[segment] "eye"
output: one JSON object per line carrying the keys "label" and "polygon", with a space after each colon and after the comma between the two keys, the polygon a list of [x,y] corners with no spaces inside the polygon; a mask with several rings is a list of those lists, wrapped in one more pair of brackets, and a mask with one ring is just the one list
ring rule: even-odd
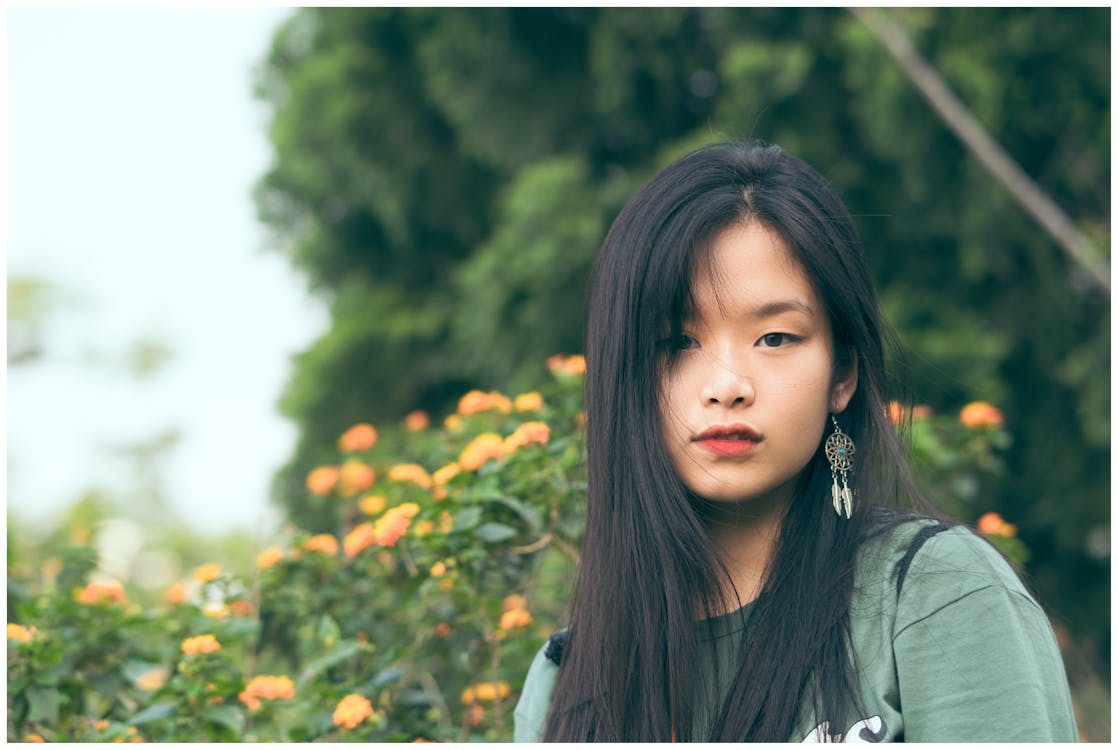
{"label": "eye", "polygon": [[693,338],[686,334],[681,334],[665,338],[658,342],[659,347],[664,350],[671,351],[681,351],[698,347],[698,342]]}
{"label": "eye", "polygon": [[799,340],[799,338],[787,333],[778,332],[764,335],[759,339],[758,343],[768,348],[773,348],[792,343]]}

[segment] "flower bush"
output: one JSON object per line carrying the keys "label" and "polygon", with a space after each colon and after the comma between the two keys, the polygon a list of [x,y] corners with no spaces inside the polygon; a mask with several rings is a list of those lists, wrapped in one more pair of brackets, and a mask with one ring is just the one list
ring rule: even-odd
{"label": "flower bush", "polygon": [[[90,534],[71,534],[71,545],[55,551],[51,576],[17,563],[9,565],[8,683],[8,739],[33,741],[494,741],[511,739],[513,710],[528,664],[545,639],[562,625],[584,525],[585,477],[581,393],[584,359],[557,355],[547,361],[552,380],[537,390],[512,397],[496,392],[470,391],[437,429],[426,413],[412,412],[396,427],[357,423],[338,438],[336,461],[308,472],[306,489],[332,533],[313,533],[290,526],[255,553],[253,570],[234,573],[213,562],[199,566],[150,607],[134,603],[125,584],[99,576]],[[981,513],[977,490],[984,475],[998,470],[998,450],[1008,442],[998,410],[986,404],[958,418],[893,404],[894,419],[911,421],[917,468],[946,493],[950,510],[972,520]],[[988,513],[977,524],[995,543],[1014,542],[1010,554],[1024,553],[1012,525]]]}

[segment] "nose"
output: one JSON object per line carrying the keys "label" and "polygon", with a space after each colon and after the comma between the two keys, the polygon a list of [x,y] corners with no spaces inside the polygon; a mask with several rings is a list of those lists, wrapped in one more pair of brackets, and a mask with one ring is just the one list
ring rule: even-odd
{"label": "nose", "polygon": [[753,403],[756,394],[752,380],[741,366],[722,359],[712,358],[705,383],[702,388],[701,397],[704,405],[731,407],[746,406]]}

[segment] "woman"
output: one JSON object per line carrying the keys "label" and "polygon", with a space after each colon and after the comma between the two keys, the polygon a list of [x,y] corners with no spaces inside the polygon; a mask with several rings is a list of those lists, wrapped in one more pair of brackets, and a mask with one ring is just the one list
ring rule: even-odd
{"label": "woman", "polygon": [[587,529],[569,625],[536,656],[517,709],[516,739],[586,741],[1076,740],[1077,736],[1061,657],[1043,612],[997,552],[965,528],[898,508],[920,502],[886,409],[883,327],[857,233],[847,210],[828,183],[806,164],[773,146],[730,143],[701,149],[661,171],[632,198],[611,227],[595,264],[587,321],[586,426],[589,476]]}

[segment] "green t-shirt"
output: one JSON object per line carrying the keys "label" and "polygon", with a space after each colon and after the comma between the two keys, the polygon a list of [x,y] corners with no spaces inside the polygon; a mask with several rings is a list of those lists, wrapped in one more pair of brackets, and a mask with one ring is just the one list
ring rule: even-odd
{"label": "green t-shirt", "polygon": [[[826,722],[812,722],[790,739],[797,741],[1076,741],[1078,736],[1064,667],[1048,619],[1002,556],[964,527],[954,527],[929,538],[912,559],[898,600],[895,587],[900,563],[916,532],[929,521],[917,521],[901,524],[895,532],[866,544],[860,557],[851,607],[851,632],[865,717],[848,727],[829,727]],[[515,740],[541,741],[558,669],[540,650],[530,668],[515,714]],[[701,623],[710,638],[718,639],[716,652],[721,663],[733,663],[749,628],[749,604],[741,610]],[[713,675],[710,664],[698,664],[696,668]],[[702,726],[710,717],[696,716],[696,726]],[[736,670],[723,668],[726,682]],[[717,694],[726,696],[729,684],[723,684]]]}

